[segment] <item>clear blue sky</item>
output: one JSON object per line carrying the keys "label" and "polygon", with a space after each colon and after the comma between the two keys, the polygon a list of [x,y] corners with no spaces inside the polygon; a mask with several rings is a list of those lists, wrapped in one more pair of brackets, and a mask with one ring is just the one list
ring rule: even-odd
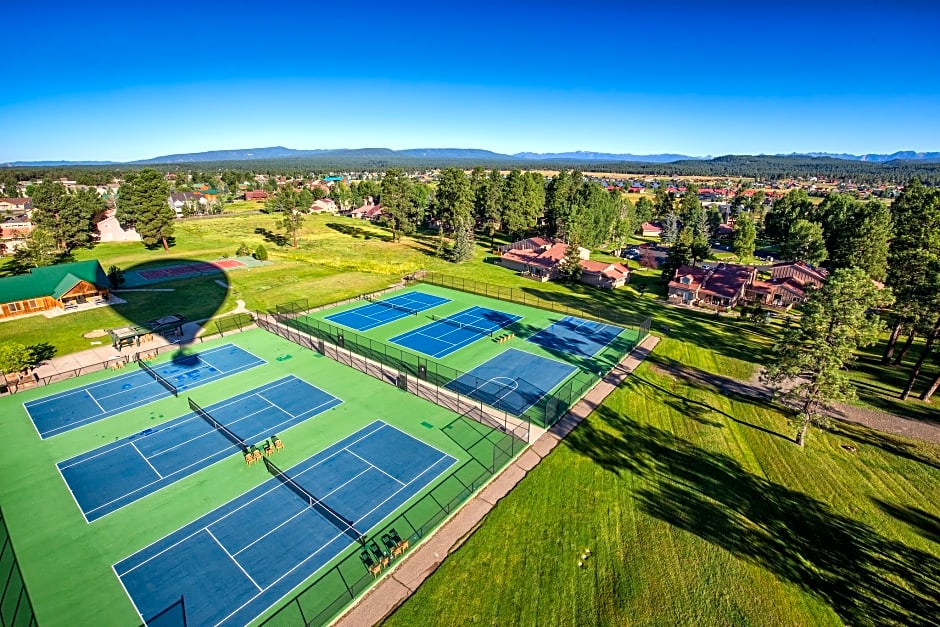
{"label": "clear blue sky", "polygon": [[0,3],[0,20],[7,34],[5,87],[0,93],[0,160],[134,160],[174,153],[281,145],[296,149],[386,147],[395,149],[434,147],[482,148],[504,153],[582,150],[642,154],[670,152],[693,155],[743,153],[940,151],[940,2],[925,0],[830,2],[655,2],[415,2],[149,3],[63,3],[53,0],[40,6],[15,1]]}

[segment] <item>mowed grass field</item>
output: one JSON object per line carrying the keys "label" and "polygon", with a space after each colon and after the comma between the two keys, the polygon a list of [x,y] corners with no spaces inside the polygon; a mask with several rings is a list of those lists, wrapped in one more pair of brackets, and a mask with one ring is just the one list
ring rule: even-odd
{"label": "mowed grass field", "polygon": [[[786,415],[745,397],[729,397],[668,374],[652,360],[642,366],[498,505],[475,534],[385,623],[390,626],[423,624],[612,625],[831,625],[936,624],[940,581],[940,447],[906,441],[841,423],[828,432],[813,431],[806,450],[794,446]],[[703,352],[667,338],[660,347],[663,354],[687,357],[696,366],[736,367],[714,354],[702,361]],[[590,548],[592,554],[578,566],[583,550]]]}
{"label": "mowed grass field", "polygon": [[[493,263],[482,236],[472,262],[454,266],[436,258],[437,236],[421,235],[393,244],[386,230],[357,220],[323,216],[307,218],[297,250],[270,242],[277,217],[259,213],[178,223],[176,244],[169,255],[133,244],[102,246],[79,254],[122,266],[165,262],[173,257],[209,260],[233,255],[240,241],[268,246],[272,265],[227,273],[220,314],[243,298],[251,309],[270,309],[277,303],[304,297],[313,306],[384,287],[420,267],[524,290],[529,294],[575,306],[590,303],[624,313],[650,316],[662,341],[648,361],[500,503],[477,531],[387,623],[394,625],[439,624],[759,624],[937,624],[936,611],[940,597],[940,449],[846,424],[811,432],[806,450],[792,444],[793,426],[778,408],[667,373],[675,362],[691,370],[747,380],[757,373],[780,328],[665,306],[659,271],[639,271],[625,288],[610,292],[583,286],[533,283]],[[920,420],[940,421],[940,412],[928,403],[894,401],[905,380],[901,369],[883,369],[877,362],[880,348],[873,347],[853,370],[863,404]],[[62,353],[89,347],[81,333],[107,324],[96,311],[53,319],[0,324],[0,341],[51,342]],[[169,313],[191,305],[182,289],[147,302],[127,293],[129,304]],[[593,550],[582,569],[576,564],[584,547]],[[934,375],[937,365],[927,364],[925,379]],[[907,368],[923,344],[915,343]],[[214,280],[190,279],[208,287]]]}

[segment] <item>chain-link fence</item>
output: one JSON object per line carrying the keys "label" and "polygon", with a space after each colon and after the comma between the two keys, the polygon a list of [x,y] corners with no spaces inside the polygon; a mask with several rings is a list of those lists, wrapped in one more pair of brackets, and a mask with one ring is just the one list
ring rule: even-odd
{"label": "chain-link fence", "polygon": [[0,624],[4,627],[13,626],[34,627],[37,623],[26,587],[18,565],[11,538],[1,511],[0,512],[0,566]]}
{"label": "chain-link fence", "polygon": [[[405,541],[397,546],[404,549],[392,557],[387,567],[403,556],[423,538],[429,535],[468,499],[504,467],[527,444],[511,435],[485,428],[475,421],[460,416],[441,429],[471,457],[450,473],[433,488],[400,514],[371,533],[370,537],[378,540],[387,534]],[[371,572],[360,557],[361,547],[355,543],[340,560],[261,624],[272,627],[307,625],[326,625],[359,595],[370,587],[381,571]]]}

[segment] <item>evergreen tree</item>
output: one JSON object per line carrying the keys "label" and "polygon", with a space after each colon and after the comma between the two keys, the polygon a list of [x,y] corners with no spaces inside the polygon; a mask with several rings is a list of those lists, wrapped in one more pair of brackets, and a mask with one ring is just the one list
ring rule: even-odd
{"label": "evergreen tree", "polygon": [[479,211],[477,218],[490,238],[490,247],[494,245],[495,232],[501,228],[501,212],[504,181],[501,173],[498,169],[494,168],[487,177],[482,191],[483,197],[479,204]]}
{"label": "evergreen tree", "polygon": [[512,238],[517,239],[522,237],[530,226],[528,222],[525,207],[526,184],[522,172],[517,169],[513,169],[509,174],[506,180],[504,189],[502,222]]}
{"label": "evergreen tree", "polygon": [[767,239],[775,243],[781,243],[787,240],[791,229],[797,221],[810,219],[815,212],[813,203],[804,189],[794,189],[781,198],[777,199],[763,221],[764,235]]}
{"label": "evergreen tree", "polygon": [[733,248],[738,257],[743,261],[751,258],[754,254],[756,243],[756,227],[750,215],[745,213],[740,215],[735,223],[734,232]]}
{"label": "evergreen tree", "polygon": [[682,266],[692,264],[692,243],[693,237],[690,229],[683,229],[676,240],[670,247],[667,254],[667,258],[662,270],[662,278],[667,282],[673,279],[677,270]]}
{"label": "evergreen tree", "polygon": [[580,242],[577,229],[574,229],[569,239],[563,261],[559,267],[559,280],[565,283],[572,284],[579,282],[583,272],[581,264],[580,249]]}
{"label": "evergreen tree", "polygon": [[173,235],[173,224],[175,213],[169,204],[168,186],[163,175],[155,169],[148,168],[137,172],[128,174],[118,193],[117,211],[116,216],[120,223],[126,227],[133,226],[141,236],[143,242],[147,247],[162,244],[165,251],[170,250],[167,239]]}
{"label": "evergreen tree", "polygon": [[284,229],[292,239],[292,247],[297,248],[297,236],[303,224],[304,202],[301,195],[293,185],[288,184],[279,189],[277,193],[267,199],[265,205],[269,212],[280,212],[282,216],[278,222],[278,227]]}
{"label": "evergreen tree", "polygon": [[[387,170],[382,180],[381,189],[381,203],[384,209],[389,215],[389,227],[391,228],[394,241],[399,241],[403,233],[408,235],[414,232],[416,226],[412,219],[414,212],[414,200],[411,180],[407,176],[403,170],[396,168]],[[363,192],[363,185],[359,184],[359,189]]]}
{"label": "evergreen tree", "polygon": [[679,234],[679,228],[678,217],[674,211],[671,211],[664,215],[662,222],[662,228],[660,236],[662,242],[668,244],[673,243],[677,238]]}
{"label": "evergreen tree", "polygon": [[472,229],[473,197],[470,182],[463,170],[458,168],[445,168],[439,175],[437,189],[435,193],[435,202],[439,224],[439,247],[443,249],[444,230]]}
{"label": "evergreen tree", "polygon": [[787,260],[800,261],[805,261],[811,264],[816,265],[825,260],[827,255],[822,228],[819,224],[805,220],[798,220],[789,230],[787,237],[780,245],[782,258]]}
{"label": "evergreen tree", "polygon": [[474,244],[472,222],[467,217],[455,225],[454,238],[454,243],[451,251],[450,260],[457,264],[467,260],[472,259],[474,251]]}
{"label": "evergreen tree", "polygon": [[829,402],[850,400],[854,395],[854,387],[850,379],[846,366],[854,360],[855,349],[873,344],[882,330],[882,321],[873,311],[890,303],[892,299],[890,292],[876,288],[865,271],[855,268],[843,268],[835,271],[821,289],[811,291],[804,306],[799,325],[786,328],[781,339],[775,346],[764,374],[764,379],[776,386],[790,381],[796,384],[786,394],[799,403],[800,409],[796,443],[803,447],[809,425],[824,425],[828,419],[824,411]]}

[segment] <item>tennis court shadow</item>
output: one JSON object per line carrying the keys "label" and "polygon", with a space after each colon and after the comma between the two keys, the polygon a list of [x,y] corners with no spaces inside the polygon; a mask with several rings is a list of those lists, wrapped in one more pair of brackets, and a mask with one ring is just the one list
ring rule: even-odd
{"label": "tennis court shadow", "polygon": [[829,606],[847,624],[935,624],[936,599],[940,591],[940,560],[937,556],[883,535],[867,524],[846,515],[820,500],[748,471],[738,461],[724,453],[706,450],[686,439],[604,406],[579,425],[563,442],[578,454],[584,455],[610,471],[636,476],[628,481],[637,487],[632,494],[639,510],[669,526],[682,530],[799,588]]}
{"label": "tennis court shadow", "polygon": [[230,293],[225,271],[229,268],[243,267],[245,262],[234,259],[224,259],[212,261],[177,257],[120,268],[107,268],[108,276],[101,279],[110,287],[110,302],[86,303],[87,307],[108,305],[126,321],[126,325],[110,329],[109,338],[116,349],[129,348],[142,350],[152,341],[162,344],[173,343],[183,346],[192,342],[203,323],[219,315]]}

